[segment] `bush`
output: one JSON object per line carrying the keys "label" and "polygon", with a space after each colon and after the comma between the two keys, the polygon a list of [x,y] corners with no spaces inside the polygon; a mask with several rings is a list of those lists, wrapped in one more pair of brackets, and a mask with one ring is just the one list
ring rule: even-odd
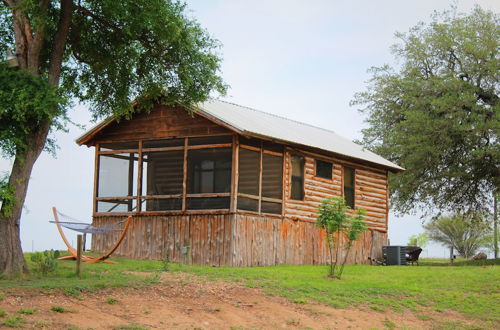
{"label": "bush", "polygon": [[60,256],[60,252],[56,250],[51,250],[49,251],[39,252],[35,253],[31,256],[31,260],[35,266],[35,270],[43,275],[46,275],[53,272],[57,269],[57,260]]}

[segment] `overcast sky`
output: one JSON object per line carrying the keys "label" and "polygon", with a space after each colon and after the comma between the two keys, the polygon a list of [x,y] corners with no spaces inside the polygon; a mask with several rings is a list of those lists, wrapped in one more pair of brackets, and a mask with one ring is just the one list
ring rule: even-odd
{"label": "overcast sky", "polygon": [[[355,93],[363,90],[368,79],[367,69],[372,66],[396,63],[390,51],[395,31],[404,32],[420,21],[428,21],[432,12],[450,8],[451,1],[431,0],[328,1],[262,0],[244,1],[226,0],[216,1],[188,1],[188,12],[223,45],[219,52],[223,55],[222,75],[230,87],[226,100],[332,130],[350,139],[360,139],[360,130],[365,126],[363,117],[349,103]],[[73,126],[69,132],[56,134],[60,148],[56,158],[42,153],[33,170],[21,223],[22,250],[64,249],[63,244],[54,225],[47,223],[52,219],[51,207],[56,206],[64,213],[84,221],[91,221],[94,148],[78,147],[74,141],[83,131]],[[409,236],[422,232],[421,221],[417,216],[396,217],[391,213],[389,227],[390,244],[405,244]],[[500,13],[500,0],[456,1],[459,11],[469,11],[475,4]],[[86,106],[77,106],[70,113],[72,120],[88,127],[92,125]],[[446,254],[444,248],[433,245],[423,255],[442,257]],[[0,160],[1,172],[10,171],[10,160]],[[68,233],[74,240],[75,235]]]}

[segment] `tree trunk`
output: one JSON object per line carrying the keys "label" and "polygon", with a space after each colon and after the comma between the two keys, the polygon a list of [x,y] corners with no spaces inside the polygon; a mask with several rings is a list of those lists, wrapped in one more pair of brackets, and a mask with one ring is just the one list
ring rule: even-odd
{"label": "tree trunk", "polygon": [[44,122],[32,135],[27,142],[28,149],[23,152],[19,151],[16,155],[9,179],[9,183],[14,189],[15,202],[9,215],[7,211],[7,204],[3,202],[0,212],[0,250],[0,273],[7,275],[15,275],[29,272],[25,261],[21,247],[20,232],[20,220],[22,211],[33,166],[43,149],[45,145],[50,126],[50,122]]}
{"label": "tree trunk", "polygon": [[498,203],[497,194],[495,191],[494,196],[494,204],[493,213],[494,211],[493,218],[493,228],[494,232],[493,234],[494,254],[494,258],[497,259],[498,257],[499,252],[498,239]]}

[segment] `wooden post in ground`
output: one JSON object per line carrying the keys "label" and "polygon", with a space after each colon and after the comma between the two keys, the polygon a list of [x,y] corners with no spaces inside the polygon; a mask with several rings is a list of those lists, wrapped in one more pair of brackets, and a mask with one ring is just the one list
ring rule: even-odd
{"label": "wooden post in ground", "polygon": [[80,271],[81,261],[83,242],[83,235],[79,234],[78,236],[77,234],[77,250],[76,269],[76,274],[79,278],[80,276]]}
{"label": "wooden post in ground", "polygon": [[450,248],[450,262],[453,266],[454,260],[454,249],[452,245]]}

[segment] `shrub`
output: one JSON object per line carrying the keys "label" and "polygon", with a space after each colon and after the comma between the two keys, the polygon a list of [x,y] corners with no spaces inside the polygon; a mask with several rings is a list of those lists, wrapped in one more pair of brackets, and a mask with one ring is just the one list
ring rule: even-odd
{"label": "shrub", "polygon": [[[343,197],[336,197],[323,200],[319,208],[319,215],[316,222],[317,226],[325,230],[327,235],[327,240],[330,251],[330,260],[329,277],[340,279],[351,248],[354,243],[367,228],[364,222],[365,216],[365,209],[358,209],[353,213],[347,211],[351,208],[346,205],[345,201]],[[340,256],[339,252],[342,240],[342,235],[347,240],[343,247],[346,251],[344,259],[341,263],[339,273],[335,274]]]}
{"label": "shrub", "polygon": [[60,256],[60,252],[56,250],[47,251],[34,253],[31,257],[31,261],[35,264],[35,270],[43,275],[46,275],[53,272],[57,269],[57,260]]}

